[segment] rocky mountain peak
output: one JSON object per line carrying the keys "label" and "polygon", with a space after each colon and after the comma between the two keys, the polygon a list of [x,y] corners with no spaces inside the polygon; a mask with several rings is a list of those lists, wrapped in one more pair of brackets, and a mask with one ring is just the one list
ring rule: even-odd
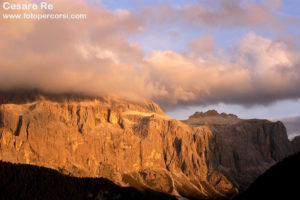
{"label": "rocky mountain peak", "polygon": [[231,117],[239,118],[235,115],[233,114],[227,114],[223,112],[224,113],[219,113],[215,110],[209,110],[205,112],[196,112],[188,118],[190,119],[193,118],[197,118],[212,117],[224,117],[222,118]]}
{"label": "rocky mountain peak", "polygon": [[219,113],[215,110],[209,110],[206,112],[196,112],[187,119],[189,120],[186,120],[182,121],[192,126],[205,125],[211,124],[209,125],[218,124],[234,124],[239,122],[240,121],[241,121],[237,116],[233,114]]}

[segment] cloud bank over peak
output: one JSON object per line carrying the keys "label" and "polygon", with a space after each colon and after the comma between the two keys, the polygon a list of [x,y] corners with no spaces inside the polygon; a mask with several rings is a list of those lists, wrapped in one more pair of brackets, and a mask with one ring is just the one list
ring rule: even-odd
{"label": "cloud bank over peak", "polygon": [[[283,38],[272,40],[261,36],[253,32],[248,33],[231,46],[229,52],[223,55],[217,55],[213,53],[217,49],[213,36],[209,34],[200,38],[192,39],[188,45],[191,51],[183,52],[177,52],[173,50],[153,50],[148,56],[143,52],[139,43],[131,42],[126,38],[132,35],[142,34],[146,23],[140,15],[127,10],[120,10],[112,11],[103,6],[94,7],[81,0],[63,0],[58,3],[54,1],[56,12],[71,12],[86,13],[89,17],[85,20],[79,21],[57,20],[53,21],[43,20],[0,20],[0,90],[15,88],[37,88],[51,92],[80,92],[96,95],[115,95],[125,98],[138,100],[146,98],[155,100],[165,108],[169,109],[181,105],[202,105],[221,102],[228,103],[236,103],[244,105],[267,104],[281,99],[300,98],[300,90],[298,86],[300,81],[300,50]],[[237,7],[220,0],[221,9],[225,13]],[[254,22],[247,22],[247,17],[243,17],[246,22],[231,22],[235,24],[243,23],[253,26]],[[248,12],[259,9],[254,6],[244,7]],[[221,18],[210,22],[204,22],[212,24],[222,23]],[[269,14],[276,7],[267,9]]]}

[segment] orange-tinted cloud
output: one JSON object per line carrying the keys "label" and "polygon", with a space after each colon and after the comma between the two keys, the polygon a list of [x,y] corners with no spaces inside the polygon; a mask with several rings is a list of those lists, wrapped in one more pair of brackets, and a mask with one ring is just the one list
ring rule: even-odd
{"label": "orange-tinted cloud", "polygon": [[203,36],[204,37],[196,38],[192,39],[188,45],[191,50],[192,51],[196,53],[201,55],[210,54],[215,50],[215,45],[213,40],[213,36],[211,34],[207,34]]}
{"label": "orange-tinted cloud", "polygon": [[104,7],[91,7],[82,0],[61,0],[60,2],[52,1],[55,5],[55,12],[86,13],[88,17],[86,20],[0,20],[0,89],[7,89],[19,87],[37,88],[53,92],[82,92],[95,95],[117,95],[125,98],[136,99],[150,98],[157,101],[166,108],[181,104],[206,104],[218,102],[238,103],[243,104],[268,103],[279,99],[300,97],[299,80],[299,51],[284,40],[273,41],[252,33],[248,34],[232,47],[232,52],[227,58],[205,57],[201,55],[205,51],[210,52],[215,48],[210,35],[190,42],[190,47],[199,53],[180,53],[172,51],[162,51],[154,50],[149,56],[145,55],[138,43],[133,43],[126,40],[129,35],[141,33],[144,27],[144,22],[135,14],[126,10],[111,11]]}

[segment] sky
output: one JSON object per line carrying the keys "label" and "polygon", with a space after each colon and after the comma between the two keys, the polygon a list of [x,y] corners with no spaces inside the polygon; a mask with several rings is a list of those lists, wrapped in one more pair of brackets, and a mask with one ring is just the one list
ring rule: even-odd
{"label": "sky", "polygon": [[[96,95],[113,95],[137,101],[145,99],[151,99],[158,103],[168,115],[177,119],[185,119],[196,111],[205,111],[209,109],[215,109],[220,112],[234,113],[243,118],[262,118],[291,121],[300,124],[300,36],[300,1],[292,0],[172,0],[101,0],[47,0],[55,5],[52,13],[87,13],[87,20],[30,20],[26,19],[12,20],[0,19],[0,89],[9,89],[18,87],[37,88],[51,92],[79,92]],[[2,9],[1,14],[21,11],[6,11]],[[36,13],[46,13],[50,11],[37,10]],[[293,132],[300,132],[300,128],[293,128]],[[22,2],[39,2],[27,0]],[[16,0],[10,2],[21,2]]]}

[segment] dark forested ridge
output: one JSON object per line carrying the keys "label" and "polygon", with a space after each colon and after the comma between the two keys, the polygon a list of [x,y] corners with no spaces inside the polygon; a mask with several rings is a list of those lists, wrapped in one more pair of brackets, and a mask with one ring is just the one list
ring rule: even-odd
{"label": "dark forested ridge", "polygon": [[21,164],[13,164],[0,161],[0,199],[10,200],[11,199],[50,199],[48,200],[65,199],[79,200],[86,199],[102,199],[117,200],[128,199],[137,200],[144,199],[142,200],[167,199],[175,199],[175,197],[160,193],[158,193],[149,190],[141,192],[135,189],[127,187],[121,187],[106,179],[102,178],[74,178],[69,176],[63,175],[56,171],[47,168]]}
{"label": "dark forested ridge", "polygon": [[245,192],[238,195],[234,200],[253,200],[258,199],[267,200],[280,199],[284,200],[295,199],[300,199],[299,187],[300,175],[300,152],[285,159],[269,169],[254,182]]}

